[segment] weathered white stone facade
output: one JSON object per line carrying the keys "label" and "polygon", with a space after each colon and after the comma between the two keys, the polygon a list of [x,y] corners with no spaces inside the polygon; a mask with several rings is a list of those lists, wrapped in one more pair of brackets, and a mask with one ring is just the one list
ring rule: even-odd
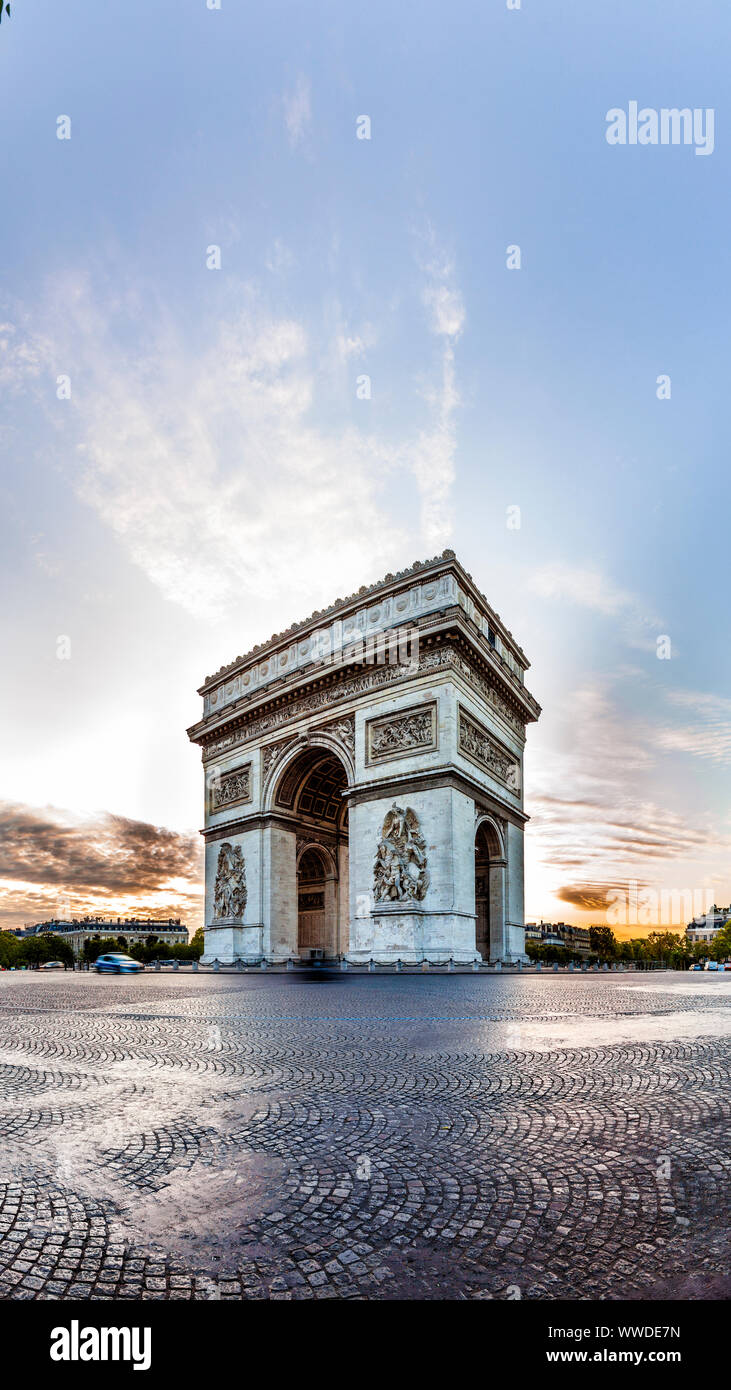
{"label": "weathered white stone facade", "polygon": [[315,956],[359,961],[469,961],[481,957],[494,963],[525,959],[523,891],[523,755],[526,723],[537,719],[541,709],[523,684],[528,662],[514,638],[449,550],[439,557],[394,575],[281,634],[204,681],[202,719],[187,732],[202,749],[205,777],[206,924],[204,960],[306,960]]}

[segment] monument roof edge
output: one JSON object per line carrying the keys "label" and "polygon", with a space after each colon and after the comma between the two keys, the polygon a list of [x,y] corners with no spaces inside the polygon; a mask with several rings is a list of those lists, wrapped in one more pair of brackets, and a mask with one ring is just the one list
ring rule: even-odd
{"label": "monument roof edge", "polygon": [[391,588],[439,568],[451,568],[462,582],[484,606],[499,628],[507,637],[514,651],[527,670],[530,665],[522,649],[458,559],[453,549],[445,549],[442,554],[426,561],[416,561],[404,570],[389,574],[369,586],[364,584],[356,593],[344,599],[338,599],[324,610],[316,610],[308,618],[294,624],[243,654],[205,678],[197,693],[202,696],[224,679],[253,661],[260,659],[283,642],[301,634],[312,626],[329,621],[355,607],[387,588]]}

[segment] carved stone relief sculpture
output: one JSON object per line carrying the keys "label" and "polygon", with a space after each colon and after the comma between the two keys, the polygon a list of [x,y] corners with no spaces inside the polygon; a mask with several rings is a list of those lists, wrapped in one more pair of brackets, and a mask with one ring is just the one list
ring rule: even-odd
{"label": "carved stone relief sculpture", "polygon": [[224,842],[219,850],[214,891],[214,920],[243,918],[247,897],[245,863],[241,846],[232,846],[230,842]]}
{"label": "carved stone relief sculpture", "polygon": [[506,784],[516,789],[518,784],[517,769],[515,758],[473,720],[460,708],[459,715],[459,744],[460,750]]}
{"label": "carved stone relief sculpture", "polygon": [[215,812],[229,805],[244,801],[251,800],[251,764],[223,774],[212,782],[211,793],[211,810]]}
{"label": "carved stone relief sculpture", "polygon": [[369,721],[367,727],[367,749],[369,762],[415,752],[428,751],[436,747],[436,706],[431,704],[423,708],[412,709]]}
{"label": "carved stone relief sculpture", "polygon": [[411,808],[404,809],[395,804],[385,817],[374,866],[374,896],[376,902],[411,902],[424,900],[429,884],[425,841],[421,833],[417,815]]}

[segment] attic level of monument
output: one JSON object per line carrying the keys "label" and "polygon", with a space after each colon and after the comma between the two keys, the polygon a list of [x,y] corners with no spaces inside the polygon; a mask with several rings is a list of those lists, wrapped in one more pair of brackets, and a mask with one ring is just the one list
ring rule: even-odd
{"label": "attic level of monument", "polygon": [[[523,887],[523,754],[526,725],[538,718],[541,709],[522,681],[529,662],[451,552],[401,572],[310,618],[222,670],[202,686],[204,717],[188,731],[204,759],[206,867],[206,960],[307,960],[313,955],[353,960],[514,960],[524,958]],[[409,626],[410,646],[390,640]]]}
{"label": "attic level of monument", "polygon": [[[292,651],[297,665],[297,649],[311,632],[340,624],[346,638],[349,631],[357,631],[370,611],[394,601],[390,614],[392,627],[409,621],[415,616],[414,607],[404,596],[431,590],[420,606],[423,612],[440,607],[443,594],[439,593],[439,580],[448,572],[453,580],[449,591],[454,599],[484,632],[500,659],[522,679],[529,665],[524,653],[498,615],[476,587],[472,578],[457,561],[453,551],[446,550],[442,556],[423,562],[418,562],[394,576],[390,575],[370,586],[362,586],[358,593],[345,600],[338,599],[326,609],[314,612],[309,618],[293,625],[224,667],[204,681],[198,693],[205,697],[243,672],[266,666],[265,678],[271,680],[279,676],[282,665],[290,665],[288,653]],[[310,655],[305,651],[302,655],[306,662]]]}
{"label": "attic level of monument", "polygon": [[[343,603],[329,627],[322,627],[322,613],[299,625],[297,640],[277,647],[272,643],[229,666],[227,678],[213,677],[200,688],[204,701],[204,719],[187,731],[192,739],[210,745],[216,733],[252,718],[254,709],[261,715],[291,699],[294,693],[310,693],[359,669],[358,648],[405,629],[421,651],[446,640],[457,643],[457,648],[472,661],[479,676],[489,682],[523,723],[536,719],[541,710],[524,686],[524,673],[529,664],[522,650],[512,640],[509,648],[485,611],[477,610],[464,585],[469,578],[455,559],[443,558],[405,572],[389,593],[384,580],[377,587],[382,601],[349,611],[352,602]],[[323,644],[328,651],[322,659]]]}

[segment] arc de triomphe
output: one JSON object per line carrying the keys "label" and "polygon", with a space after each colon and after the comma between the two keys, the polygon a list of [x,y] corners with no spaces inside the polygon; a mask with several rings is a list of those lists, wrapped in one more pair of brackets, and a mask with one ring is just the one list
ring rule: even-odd
{"label": "arc de triomphe", "polygon": [[299,623],[210,676],[202,685],[203,717],[187,734],[202,749],[205,777],[206,907],[205,961],[308,959],[317,956],[380,961],[525,960],[523,888],[523,756],[526,723],[537,719],[541,709],[524,685],[527,657],[450,550],[442,556],[410,567]]}

